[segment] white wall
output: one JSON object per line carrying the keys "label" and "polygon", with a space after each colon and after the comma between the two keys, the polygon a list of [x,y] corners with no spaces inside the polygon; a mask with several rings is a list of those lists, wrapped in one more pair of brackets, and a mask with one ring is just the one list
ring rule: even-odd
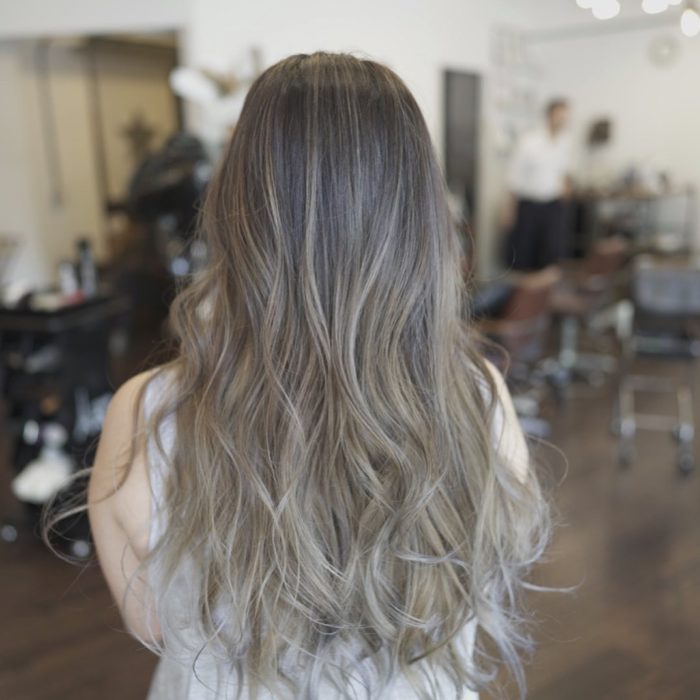
{"label": "white wall", "polygon": [[[669,26],[660,29],[637,31],[542,43],[535,48],[545,82],[550,91],[570,97],[573,107],[574,131],[580,142],[592,119],[608,115],[613,121],[613,140],[605,162],[618,170],[630,165],[650,165],[666,171],[680,185],[692,184],[700,196],[700,38],[690,39],[683,37],[677,27]],[[663,36],[677,39],[681,50],[675,62],[667,66],[656,66],[649,57],[653,40]],[[696,216],[695,244],[700,248],[700,222]]]}
{"label": "white wall", "polygon": [[[321,50],[353,52],[379,60],[389,65],[405,80],[420,104],[440,157],[443,143],[442,71],[446,68],[477,72],[488,78],[491,61],[491,29],[500,22],[512,25],[529,24],[533,10],[520,0],[359,0],[350,3],[327,0],[297,0],[293,2],[262,0],[235,3],[228,0],[194,0],[183,53],[185,62],[195,66],[206,66],[226,70],[252,46],[260,47],[266,66],[293,53]],[[493,174],[488,103],[483,108],[478,234],[478,249],[481,267],[487,267],[499,196],[497,178]],[[490,92],[485,84],[485,97],[488,102]]]}
{"label": "white wall", "polygon": [[0,5],[0,38],[14,39],[24,37],[54,36],[68,34],[90,34],[114,32],[167,30],[182,26],[186,20],[191,0],[1,0]]}
{"label": "white wall", "polygon": [[441,69],[448,66],[481,71],[486,67],[488,55],[488,30],[487,13],[479,11],[477,2],[446,0],[418,0],[335,2],[327,0],[302,0],[282,4],[277,0],[257,0],[253,2],[233,3],[228,0],[196,0],[185,54],[188,62],[227,69],[240,54],[253,45],[261,47],[266,66],[293,53],[322,50],[355,52],[386,62],[404,78],[420,103],[431,131],[438,140],[441,135],[440,92]]}

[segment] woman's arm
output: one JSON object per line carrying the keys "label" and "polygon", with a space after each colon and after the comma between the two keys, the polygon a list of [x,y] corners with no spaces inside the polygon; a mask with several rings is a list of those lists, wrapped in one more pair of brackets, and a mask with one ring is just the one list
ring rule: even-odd
{"label": "woman's arm", "polygon": [[[88,513],[99,562],[107,583],[128,631],[147,640],[158,642],[162,633],[154,614],[147,615],[152,603],[151,593],[142,571],[134,580],[124,605],[123,597],[129,581],[148,551],[148,537],[150,525],[150,491],[145,449],[137,442],[142,423],[138,401],[141,389],[150,376],[146,373],[133,377],[117,391],[110,404],[105,420],[88,487]],[[128,469],[128,475],[121,486],[117,488]],[[136,445],[132,455],[132,445]]]}

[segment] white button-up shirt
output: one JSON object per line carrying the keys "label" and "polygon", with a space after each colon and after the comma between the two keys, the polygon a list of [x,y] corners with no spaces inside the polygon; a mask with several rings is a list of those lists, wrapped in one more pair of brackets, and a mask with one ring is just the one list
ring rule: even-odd
{"label": "white button-up shirt", "polygon": [[518,198],[544,202],[560,198],[564,191],[565,177],[569,171],[571,156],[571,142],[567,133],[561,133],[553,136],[546,126],[527,133],[522,136],[516,148],[511,161],[508,174],[508,184],[511,190]]}

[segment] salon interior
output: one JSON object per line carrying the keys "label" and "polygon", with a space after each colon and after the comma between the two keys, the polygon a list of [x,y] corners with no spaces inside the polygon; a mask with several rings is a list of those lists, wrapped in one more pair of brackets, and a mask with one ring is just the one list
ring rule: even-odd
{"label": "salon interior", "polygon": [[72,562],[55,557],[37,533],[46,502],[63,497],[73,472],[91,463],[110,397],[133,374],[166,361],[173,351],[168,309],[179,284],[207,263],[207,245],[194,237],[199,206],[252,82],[266,67],[295,52],[345,51],[382,61],[403,77],[422,109],[448,187],[450,208],[461,240],[471,317],[486,350],[505,375],[515,408],[554,505],[557,526],[546,558],[536,566],[527,603],[536,617],[536,651],[525,669],[530,700],[695,700],[700,694],[700,439],[693,432],[700,412],[698,358],[700,354],[700,90],[700,4],[693,0],[373,0],[346,2],[249,0],[6,0],[0,4],[0,582],[0,697],[7,700],[120,700],[145,697],[156,658],[125,632],[96,559],[87,516],[79,514],[53,536]]}

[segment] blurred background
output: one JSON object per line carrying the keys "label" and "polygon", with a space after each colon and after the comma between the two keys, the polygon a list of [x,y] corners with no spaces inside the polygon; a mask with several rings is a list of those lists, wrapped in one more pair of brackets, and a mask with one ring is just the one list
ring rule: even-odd
{"label": "blurred background", "polygon": [[487,343],[484,349],[505,371],[521,422],[549,479],[560,523],[548,560],[534,572],[538,585],[577,588],[573,593],[533,593],[529,602],[538,616],[538,651],[527,672],[532,700],[651,699],[691,700],[700,697],[700,486],[694,467],[699,448],[694,433],[700,347],[700,223],[696,199],[700,183],[700,5],[690,0],[358,0],[354,2],[210,0],[27,0],[0,3],[0,394],[0,596],[4,622],[0,642],[0,697],[15,700],[144,698],[156,660],[125,633],[95,560],[86,518],[76,518],[56,534],[56,546],[83,564],[81,569],[55,558],[36,536],[43,503],[71,496],[64,487],[74,469],[91,463],[108,400],[130,375],[166,360],[172,351],[166,313],[177,284],[207,261],[206,247],[192,238],[197,208],[252,82],[263,69],[289,54],[319,50],[352,52],[388,63],[406,82],[422,107],[450,190],[450,203],[461,237],[474,317]]}

